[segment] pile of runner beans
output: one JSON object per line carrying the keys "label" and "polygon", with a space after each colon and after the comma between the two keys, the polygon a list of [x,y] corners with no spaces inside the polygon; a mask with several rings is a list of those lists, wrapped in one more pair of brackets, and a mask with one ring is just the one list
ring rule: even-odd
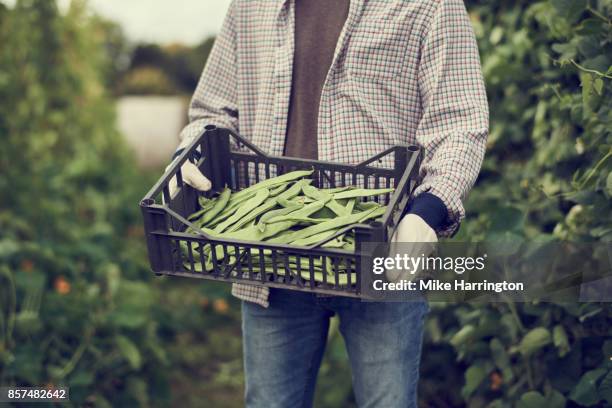
{"label": "pile of runner beans", "polygon": [[[387,208],[374,201],[366,201],[372,197],[390,193],[394,189],[364,189],[351,186],[336,188],[319,189],[311,185],[312,180],[308,178],[314,171],[295,171],[277,177],[268,179],[237,192],[232,192],[228,187],[214,198],[199,197],[200,210],[189,216],[189,220],[203,232],[213,237],[305,246],[317,244],[351,225],[380,218]],[[335,264],[327,257],[299,258],[299,265],[295,255],[281,261],[278,256],[272,257],[272,250],[252,249],[248,267],[254,272],[272,273],[274,269],[279,276],[288,272],[309,280],[309,270],[314,271],[314,279],[320,282],[325,281],[342,285],[356,281],[348,276],[355,268],[347,262],[341,265]],[[190,250],[194,259],[196,271],[202,271],[202,263],[207,271],[212,270],[214,261],[229,265],[244,261],[236,259],[234,248],[217,246],[213,256],[210,244]],[[350,231],[320,245],[327,248],[337,248],[353,251],[355,247],[354,234]],[[332,272],[334,268],[340,268],[339,281]],[[180,242],[185,253],[189,250],[185,242]],[[197,232],[190,228],[186,232]]]}

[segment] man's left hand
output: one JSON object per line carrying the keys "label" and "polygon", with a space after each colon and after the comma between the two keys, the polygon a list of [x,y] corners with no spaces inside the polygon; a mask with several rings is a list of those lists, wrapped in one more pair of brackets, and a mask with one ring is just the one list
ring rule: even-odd
{"label": "man's left hand", "polygon": [[[400,222],[391,240],[389,257],[394,257],[398,254],[414,258],[423,256],[427,257],[432,253],[438,240],[435,231],[419,216],[415,214],[407,214]],[[420,271],[388,270],[386,277],[391,282],[396,282],[400,280],[413,280]]]}

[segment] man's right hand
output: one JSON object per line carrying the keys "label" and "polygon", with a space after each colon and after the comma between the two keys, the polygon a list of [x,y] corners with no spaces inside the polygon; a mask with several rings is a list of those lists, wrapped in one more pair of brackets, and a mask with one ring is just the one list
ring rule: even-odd
{"label": "man's right hand", "polygon": [[[186,161],[181,168],[183,182],[200,191],[207,191],[211,189],[212,185],[210,181],[202,174],[198,167],[189,161]],[[170,181],[169,188],[170,197],[174,197],[178,189],[177,178],[173,177]],[[166,169],[167,172],[172,165],[171,163]]]}

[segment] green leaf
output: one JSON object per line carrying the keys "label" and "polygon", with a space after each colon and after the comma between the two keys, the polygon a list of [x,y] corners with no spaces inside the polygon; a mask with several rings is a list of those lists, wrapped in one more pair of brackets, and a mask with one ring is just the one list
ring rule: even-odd
{"label": "green leaf", "polygon": [[578,404],[588,406],[596,404],[600,399],[597,390],[597,380],[606,374],[607,370],[601,368],[593,370],[587,371],[581,378],[568,397]]}
{"label": "green leaf", "polygon": [[567,404],[567,402],[565,396],[558,391],[554,389],[553,389],[547,397],[547,403],[546,407],[549,408],[565,408]]}
{"label": "green leaf", "polygon": [[587,4],[587,0],[551,0],[551,4],[552,4],[556,12],[561,16],[571,21],[575,21],[585,9]]}
{"label": "green leaf", "polygon": [[486,377],[488,373],[488,371],[485,366],[481,363],[475,363],[468,368],[465,373],[465,384],[461,391],[463,398],[468,398],[478,387]]}
{"label": "green leaf", "polygon": [[489,42],[490,40],[491,44],[495,45],[499,43],[503,37],[503,28],[499,26],[495,26],[491,31],[491,33],[489,37]]}
{"label": "green leaf", "polygon": [[519,250],[524,240],[522,236],[513,232],[505,231],[507,232],[493,233],[488,236],[485,243],[485,247],[490,255],[499,256],[510,256],[516,254]]}
{"label": "green leaf", "polygon": [[[587,117],[590,113],[590,102],[592,94],[593,84],[593,76],[588,73],[581,72],[580,77],[581,81],[582,93],[583,104],[583,108],[585,112],[582,116]],[[588,110],[588,115],[586,112]]]}
{"label": "green leaf", "polygon": [[490,342],[490,348],[492,355],[493,360],[495,364],[498,368],[503,369],[510,365],[510,361],[505,349],[505,348],[499,339],[493,338]]}
{"label": "green leaf", "polygon": [[94,382],[95,378],[93,373],[86,371],[82,370],[76,372],[71,375],[68,382],[71,387],[84,387],[88,386]]}
{"label": "green leaf", "polygon": [[522,229],[525,216],[521,210],[515,207],[505,206],[498,209],[491,215],[492,221],[490,231],[497,232],[518,231]]}
{"label": "green leaf", "polygon": [[604,83],[602,79],[601,78],[597,78],[593,83],[593,88],[598,95],[602,95],[603,91]]}
{"label": "green leaf", "polygon": [[121,353],[126,359],[130,365],[133,370],[139,370],[142,364],[142,358],[140,352],[135,344],[128,338],[122,335],[118,335],[116,338],[116,343],[118,348]]}
{"label": "green leaf", "polygon": [[494,400],[486,406],[488,407],[486,408],[505,408],[506,406],[502,400],[498,399],[497,399],[495,400]]}
{"label": "green leaf", "polygon": [[528,332],[523,338],[520,343],[517,349],[523,356],[529,356],[536,352],[547,345],[551,342],[551,335],[549,330],[543,327],[537,327]]}
{"label": "green leaf", "polygon": [[576,58],[577,50],[577,46],[573,41],[568,43],[556,43],[551,46],[552,50],[559,54],[559,59],[563,61],[568,61]]}
{"label": "green leaf", "polygon": [[600,71],[605,71],[609,67],[610,63],[610,58],[605,55],[597,55],[597,56],[585,60],[581,62],[581,65],[588,69]]}
{"label": "green leaf", "polygon": [[589,36],[585,36],[583,37],[576,37],[579,38],[577,44],[578,50],[583,57],[589,59],[587,58],[592,58],[596,57],[600,54],[601,50],[601,46],[597,37]]}
{"label": "green leaf", "polygon": [[456,348],[461,345],[472,339],[475,334],[476,330],[474,326],[469,324],[462,327],[450,340],[450,344]]}
{"label": "green leaf", "polygon": [[505,382],[510,382],[514,377],[510,360],[509,356],[504,346],[500,340],[496,338],[492,338],[489,345],[492,357],[496,367],[500,369]]}
{"label": "green leaf", "polygon": [[553,330],[553,342],[555,346],[558,350],[558,355],[561,357],[565,356],[570,350],[569,342],[568,339],[567,334],[565,330],[562,325],[556,325]]}
{"label": "green leaf", "polygon": [[598,35],[603,28],[604,23],[601,19],[595,18],[588,18],[581,21],[579,26],[577,27],[576,32],[581,35]]}
{"label": "green leaf", "polygon": [[543,395],[536,391],[528,391],[522,395],[517,405],[517,408],[538,408],[545,407],[547,402],[546,398]]}
{"label": "green leaf", "polygon": [[609,196],[612,196],[612,170],[610,173],[609,171],[606,181],[606,190]]}
{"label": "green leaf", "polygon": [[101,395],[99,394],[95,394],[91,399],[94,403],[96,408],[113,408],[112,404]]}
{"label": "green leaf", "polygon": [[598,392],[601,398],[610,404],[612,404],[612,371],[611,369],[601,381],[598,388]]}

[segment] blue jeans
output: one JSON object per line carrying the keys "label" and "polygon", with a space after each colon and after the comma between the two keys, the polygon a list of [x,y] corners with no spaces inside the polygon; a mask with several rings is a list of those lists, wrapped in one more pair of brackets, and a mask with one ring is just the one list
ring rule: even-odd
{"label": "blue jeans", "polygon": [[246,387],[246,406],[250,408],[292,408],[312,406],[316,379],[326,343],[330,319],[336,313],[340,319],[340,329],[345,341],[351,366],[353,387],[358,406],[362,408],[380,407],[384,408],[403,407],[416,407],[416,394],[424,318],[428,310],[427,301],[402,302],[363,302],[357,299],[341,297],[319,297],[313,294],[271,288],[269,309],[244,301],[242,307],[242,323]]}

